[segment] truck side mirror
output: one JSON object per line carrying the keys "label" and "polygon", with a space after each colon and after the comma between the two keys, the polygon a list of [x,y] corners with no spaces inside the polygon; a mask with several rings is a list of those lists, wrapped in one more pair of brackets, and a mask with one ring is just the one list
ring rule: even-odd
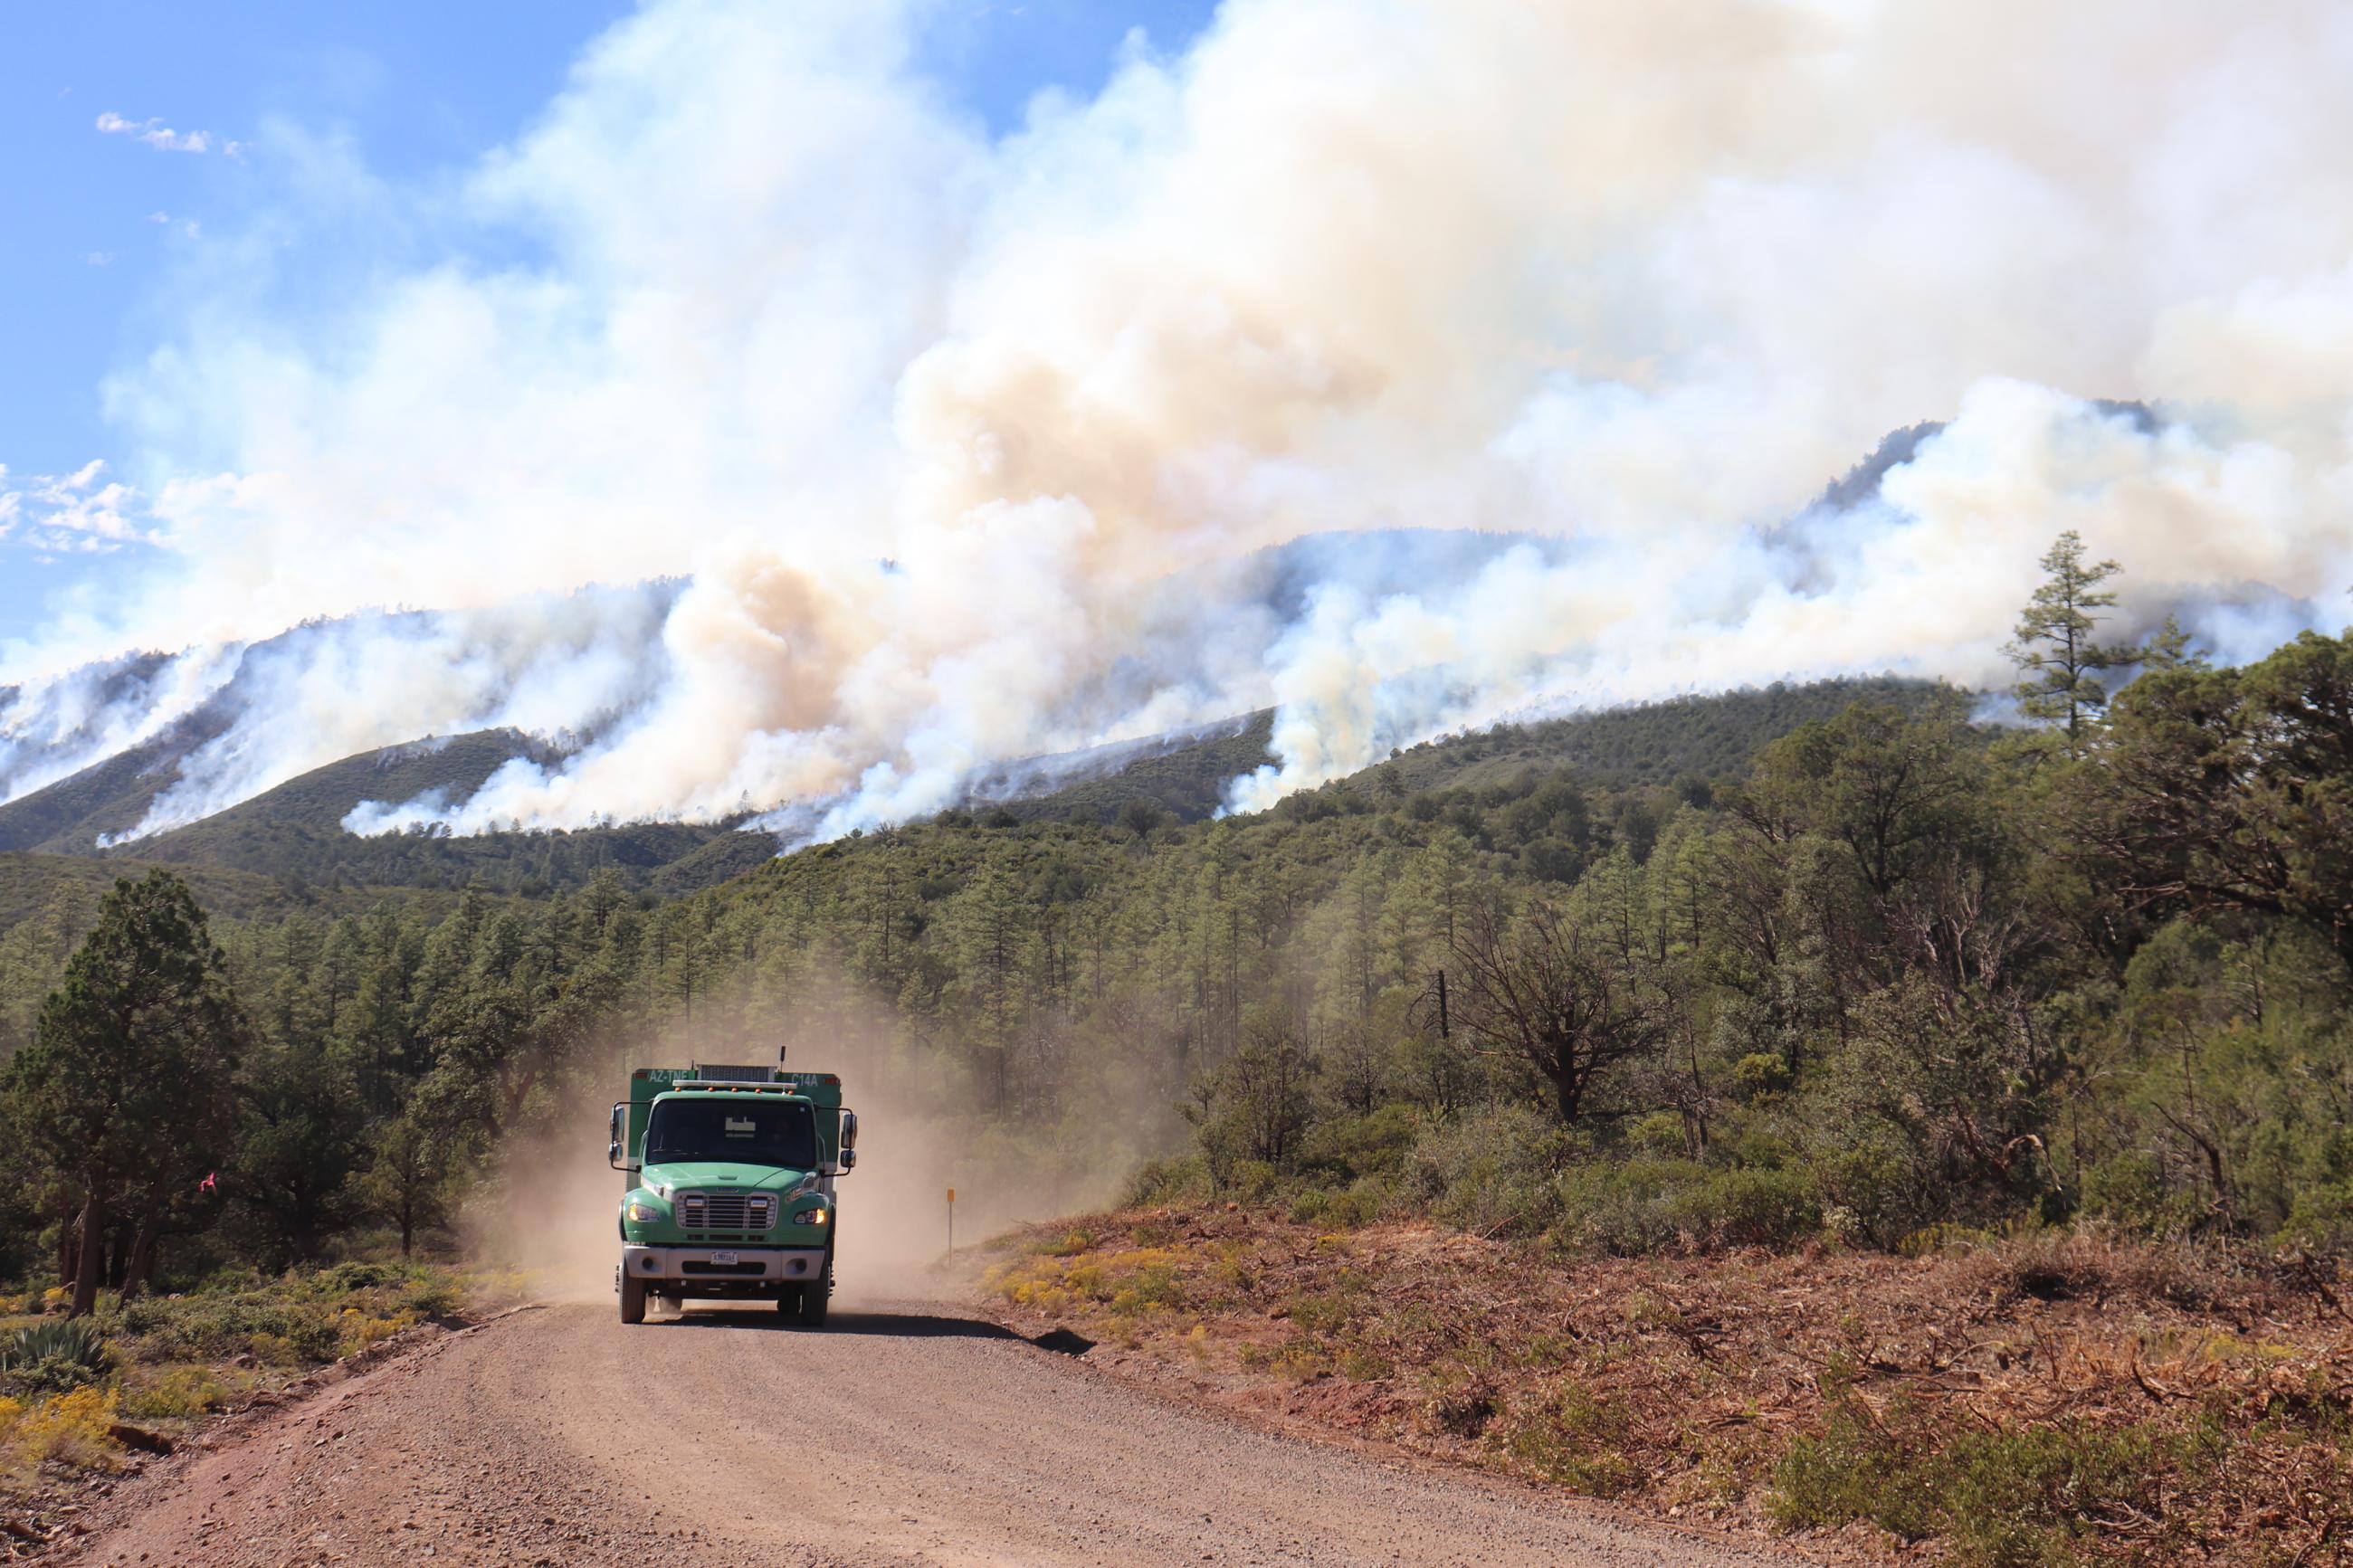
{"label": "truck side mirror", "polygon": [[639,1168],[638,1161],[625,1155],[624,1142],[628,1102],[618,1102],[613,1106],[609,1127],[608,1164],[611,1168],[626,1171],[634,1171]]}
{"label": "truck side mirror", "polygon": [[839,1134],[839,1146],[845,1152],[854,1150],[857,1142],[858,1129],[858,1118],[854,1111],[846,1110],[842,1113]]}
{"label": "truck side mirror", "polygon": [[840,1154],[840,1168],[845,1173],[854,1168],[857,1163],[857,1152],[853,1149],[845,1148]]}

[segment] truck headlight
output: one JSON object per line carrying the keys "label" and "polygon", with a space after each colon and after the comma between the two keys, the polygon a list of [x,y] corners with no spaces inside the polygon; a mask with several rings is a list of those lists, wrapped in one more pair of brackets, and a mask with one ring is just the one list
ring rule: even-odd
{"label": "truck headlight", "polygon": [[664,1211],[653,1205],[632,1199],[624,1205],[625,1216],[629,1222],[642,1224],[657,1222],[667,1217]]}
{"label": "truck headlight", "polygon": [[829,1216],[827,1210],[821,1207],[803,1211],[793,1215],[793,1223],[800,1225],[823,1226],[828,1222]]}

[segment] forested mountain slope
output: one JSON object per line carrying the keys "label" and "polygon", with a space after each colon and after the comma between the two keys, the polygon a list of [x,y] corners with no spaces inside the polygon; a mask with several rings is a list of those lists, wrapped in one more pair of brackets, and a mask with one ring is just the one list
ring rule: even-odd
{"label": "forested mountain slope", "polygon": [[225,707],[208,702],[148,739],[0,806],[0,851],[33,850],[49,853],[91,854],[101,837],[130,832],[142,822],[157,795],[177,779],[177,763],[193,750],[224,732],[231,720]]}
{"label": "forested mountain slope", "polygon": [[[314,889],[478,888],[532,898],[576,888],[609,870],[626,886],[677,897],[753,870],[777,852],[775,835],[719,825],[661,823],[459,837],[419,832],[354,836],[339,825],[359,802],[470,793],[510,758],[541,756],[537,743],[515,731],[492,731],[385,749],[319,769],[202,821],[100,853],[81,835],[96,823],[116,832],[136,821],[155,786],[121,759],[0,808],[0,831],[44,832],[45,855],[95,855],[127,868],[159,864],[222,868],[271,880],[280,901],[298,904]],[[1926,683],[1883,679],[1789,684],[1565,717],[1428,742],[1336,789],[1397,792],[1507,784],[1526,771],[1567,769],[1610,786],[1682,784],[1687,794],[1739,773],[1763,742],[1862,698],[1915,710],[1938,690]],[[1198,823],[1215,815],[1232,779],[1266,762],[1271,715],[1260,713],[1196,739],[1174,738],[1103,754],[1040,760],[1003,771],[945,822]],[[45,859],[21,863],[22,876],[42,880],[63,871]],[[38,900],[28,886],[12,903],[26,908]],[[1006,793],[1027,786],[1045,791],[1024,798]],[[70,831],[47,831],[60,820],[79,824]]]}

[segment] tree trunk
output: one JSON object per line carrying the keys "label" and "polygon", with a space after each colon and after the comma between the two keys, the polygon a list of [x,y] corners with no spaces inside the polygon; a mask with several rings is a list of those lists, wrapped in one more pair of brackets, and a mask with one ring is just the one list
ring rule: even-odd
{"label": "tree trunk", "polygon": [[169,1198],[164,1176],[159,1176],[150,1189],[137,1222],[121,1289],[125,1301],[145,1290]]}
{"label": "tree trunk", "polygon": [[61,1285],[75,1279],[78,1256],[78,1215],[71,1207],[62,1208],[59,1217],[57,1261],[58,1278]]}
{"label": "tree trunk", "polygon": [[93,1187],[87,1195],[80,1214],[73,1297],[68,1316],[79,1318],[93,1311],[105,1260],[103,1236],[108,1209],[101,1194]]}
{"label": "tree trunk", "polygon": [[1565,1060],[1556,1061],[1552,1075],[1559,1114],[1565,1125],[1574,1125],[1579,1113],[1584,1084],[1574,1065]]}

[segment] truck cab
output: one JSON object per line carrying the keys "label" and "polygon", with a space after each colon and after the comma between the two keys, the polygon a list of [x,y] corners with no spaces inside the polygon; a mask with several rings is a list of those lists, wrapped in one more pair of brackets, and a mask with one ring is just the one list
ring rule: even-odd
{"label": "truck cab", "polygon": [[821,1327],[827,1319],[839,1224],[835,1183],[856,1164],[856,1115],[844,1108],[838,1075],[787,1073],[778,1068],[699,1065],[686,1068],[638,1068],[631,1074],[629,1100],[614,1105],[607,1162],[631,1178],[618,1210],[621,1254],[616,1278],[622,1322],[643,1323],[649,1298],[680,1311],[691,1300],[770,1300],[806,1327]]}

